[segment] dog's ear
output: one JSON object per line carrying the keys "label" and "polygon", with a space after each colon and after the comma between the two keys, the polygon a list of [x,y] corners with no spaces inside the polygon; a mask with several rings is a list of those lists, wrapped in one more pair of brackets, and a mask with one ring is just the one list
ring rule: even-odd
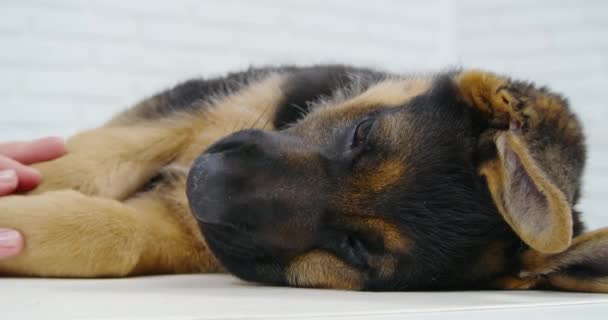
{"label": "dog's ear", "polygon": [[483,164],[480,168],[480,173],[486,177],[487,184],[497,208],[504,219],[524,242],[536,251],[543,253],[556,253],[567,249],[572,239],[572,215],[570,206],[564,194],[550,179],[545,173],[528,148],[519,128],[511,128],[510,130],[500,131],[496,134],[494,139],[497,152],[496,158]]}
{"label": "dog's ear", "polygon": [[522,257],[523,270],[520,274],[521,278],[542,279],[545,285],[555,289],[586,292],[601,292],[608,293],[608,227],[596,231],[587,233],[577,237],[573,240],[572,244],[566,251],[556,254],[545,254],[531,250],[525,253]]}

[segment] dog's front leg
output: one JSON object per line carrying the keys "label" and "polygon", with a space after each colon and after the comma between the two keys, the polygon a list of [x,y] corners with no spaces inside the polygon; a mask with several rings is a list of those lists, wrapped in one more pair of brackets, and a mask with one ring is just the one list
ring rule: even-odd
{"label": "dog's front leg", "polygon": [[110,199],[87,196],[75,191],[66,190],[47,192],[41,195],[9,196],[0,198],[0,226],[19,230],[25,237],[24,251],[16,257],[0,261],[0,275],[38,276],[47,277],[116,277],[139,274],[218,271],[219,266],[207,249],[200,235],[189,230],[183,220],[176,215],[175,208],[167,206],[164,200],[150,195],[132,199],[125,203]]}
{"label": "dog's front leg", "polygon": [[47,191],[69,189],[80,191],[85,194],[121,200],[126,198],[135,192],[161,168],[173,159],[190,136],[188,127],[170,126],[157,123],[148,125],[112,127],[105,127],[83,132],[71,138],[67,141],[68,152],[64,157],[33,166],[42,173],[43,179],[39,187],[30,193],[34,194],[41,194]]}

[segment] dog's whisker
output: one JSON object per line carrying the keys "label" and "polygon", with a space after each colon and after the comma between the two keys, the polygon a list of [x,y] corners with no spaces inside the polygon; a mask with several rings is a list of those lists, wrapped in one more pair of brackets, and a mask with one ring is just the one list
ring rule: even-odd
{"label": "dog's whisker", "polygon": [[296,104],[291,104],[290,106],[294,108],[295,108],[300,111],[301,114],[299,115],[302,117],[306,115],[309,111],[302,107]]}
{"label": "dog's whisker", "polygon": [[254,129],[259,122],[264,116],[268,110],[269,108],[270,110],[270,105],[265,107],[257,118],[252,124],[249,129]]}

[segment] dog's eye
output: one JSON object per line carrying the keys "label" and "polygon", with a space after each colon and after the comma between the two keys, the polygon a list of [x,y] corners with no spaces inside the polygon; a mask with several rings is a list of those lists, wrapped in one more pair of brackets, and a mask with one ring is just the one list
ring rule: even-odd
{"label": "dog's eye", "polygon": [[351,148],[357,148],[363,145],[366,141],[368,137],[372,127],[374,123],[374,119],[369,118],[361,121],[356,127],[354,131],[351,144]]}

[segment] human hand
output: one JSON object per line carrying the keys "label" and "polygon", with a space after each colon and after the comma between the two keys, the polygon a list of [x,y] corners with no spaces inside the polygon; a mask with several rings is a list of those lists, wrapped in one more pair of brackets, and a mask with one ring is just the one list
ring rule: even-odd
{"label": "human hand", "polygon": [[[39,183],[41,179],[40,173],[27,165],[39,162],[46,161],[62,156],[66,152],[65,145],[62,139],[54,137],[48,137],[28,142],[18,142],[0,143],[0,196],[6,195],[16,192],[28,191],[35,188]],[[18,254],[22,250],[23,244],[23,239],[20,233],[16,230],[0,228],[0,259],[11,257]]]}

